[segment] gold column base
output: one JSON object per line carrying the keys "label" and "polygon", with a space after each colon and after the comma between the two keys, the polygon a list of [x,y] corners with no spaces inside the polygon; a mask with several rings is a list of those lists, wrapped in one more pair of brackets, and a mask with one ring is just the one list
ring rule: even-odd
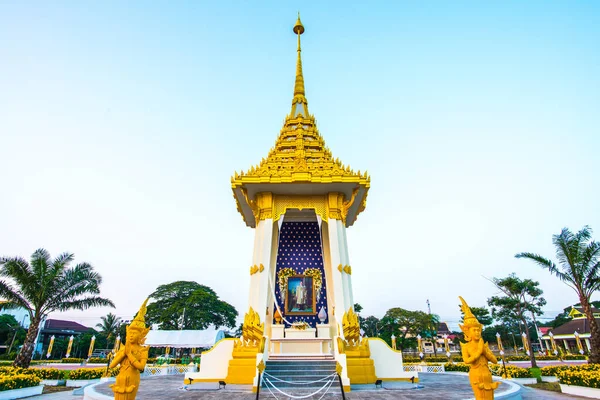
{"label": "gold column base", "polygon": [[348,357],[346,361],[347,367],[347,373],[351,384],[374,384],[377,379],[375,372],[374,361],[368,357],[359,357],[355,358]]}
{"label": "gold column base", "polygon": [[228,372],[225,382],[228,384],[253,385],[257,370],[256,361],[256,356],[258,352],[258,348],[254,349],[248,349],[249,351],[233,351],[233,359],[229,361]]}

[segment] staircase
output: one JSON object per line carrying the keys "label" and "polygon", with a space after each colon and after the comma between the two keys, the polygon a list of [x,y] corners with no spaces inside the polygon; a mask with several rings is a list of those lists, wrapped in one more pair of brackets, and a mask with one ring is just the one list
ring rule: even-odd
{"label": "staircase", "polygon": [[[294,391],[308,389],[312,391],[322,387],[328,381],[326,380],[309,384],[295,384],[287,382],[308,382],[316,381],[327,377],[336,372],[336,362],[331,357],[328,359],[299,359],[295,356],[293,359],[289,358],[285,360],[281,359],[275,360],[271,358],[266,362],[266,367],[265,372],[273,377],[286,381],[286,382],[280,382],[268,376],[264,377],[262,381],[262,387],[267,388],[265,378],[269,379],[276,387],[286,392],[295,389]],[[335,380],[328,391],[340,393],[339,379],[335,375]]]}

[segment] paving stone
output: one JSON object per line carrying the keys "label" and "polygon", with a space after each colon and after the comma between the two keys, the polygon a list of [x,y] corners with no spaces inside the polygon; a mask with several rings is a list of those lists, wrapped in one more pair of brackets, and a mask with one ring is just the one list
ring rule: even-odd
{"label": "paving stone", "polygon": [[[357,390],[346,394],[346,400],[436,399],[459,400],[474,398],[466,375],[420,373],[420,385],[425,386],[421,389],[412,389],[402,388],[394,391],[391,387],[375,390]],[[192,391],[183,390],[183,381],[182,376],[163,376],[143,379],[137,396],[138,400],[162,399],[183,400],[199,399],[206,400],[255,400],[256,395],[251,393],[234,392],[230,390],[200,391],[196,390]],[[567,395],[524,387],[522,400],[547,400],[570,399],[581,399],[581,397]],[[341,394],[338,389],[331,393],[324,394],[323,400],[341,400]],[[95,387],[97,391],[112,397],[112,392],[107,383]],[[263,388],[259,398],[265,400],[273,397],[269,392]],[[308,399],[315,400],[320,399],[321,393]],[[286,399],[284,395],[278,394],[278,399]],[[300,394],[302,391],[295,391],[294,394]],[[502,392],[502,385],[497,392]]]}

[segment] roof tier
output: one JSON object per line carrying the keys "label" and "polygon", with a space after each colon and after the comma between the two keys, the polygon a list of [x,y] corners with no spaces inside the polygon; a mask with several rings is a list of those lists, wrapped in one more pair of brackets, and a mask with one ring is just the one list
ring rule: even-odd
{"label": "roof tier", "polygon": [[344,217],[346,226],[351,226],[366,206],[367,193],[370,186],[370,178],[367,173],[356,172],[339,160],[334,158],[318,130],[314,116],[309,113],[305,92],[301,58],[300,35],[305,31],[298,17],[294,30],[298,37],[298,55],[296,69],[296,76],[291,111],[286,117],[278,138],[266,157],[257,165],[253,166],[246,172],[235,173],[231,180],[232,187],[238,208],[248,226],[256,227],[256,212],[252,203],[258,193],[269,192],[275,195],[288,196],[324,195],[335,192],[343,194],[348,214]]}

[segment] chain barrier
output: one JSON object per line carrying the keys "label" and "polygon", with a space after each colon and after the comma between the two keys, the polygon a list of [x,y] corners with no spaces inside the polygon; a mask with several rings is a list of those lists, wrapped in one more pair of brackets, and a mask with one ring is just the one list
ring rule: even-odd
{"label": "chain barrier", "polygon": [[[302,396],[295,396],[291,394],[284,392],[275,386],[268,378],[264,378],[266,385],[265,385],[271,394],[275,399],[278,399],[274,392],[270,389],[272,388],[283,395],[289,398],[294,399],[306,399],[318,394],[325,389],[326,389],[318,400],[321,400],[326,393],[328,392],[332,385],[335,380],[335,377],[331,378],[334,375],[338,374],[332,374],[327,378],[330,378],[323,386],[314,392],[310,394]],[[323,381],[321,380],[315,381],[316,382]]]}
{"label": "chain barrier", "polygon": [[330,375],[315,381],[286,381],[276,377],[266,372],[265,371],[262,375],[267,376],[273,380],[278,382],[291,384],[296,385],[304,385],[321,382],[328,380],[333,377],[337,375],[337,373],[333,373]]}

